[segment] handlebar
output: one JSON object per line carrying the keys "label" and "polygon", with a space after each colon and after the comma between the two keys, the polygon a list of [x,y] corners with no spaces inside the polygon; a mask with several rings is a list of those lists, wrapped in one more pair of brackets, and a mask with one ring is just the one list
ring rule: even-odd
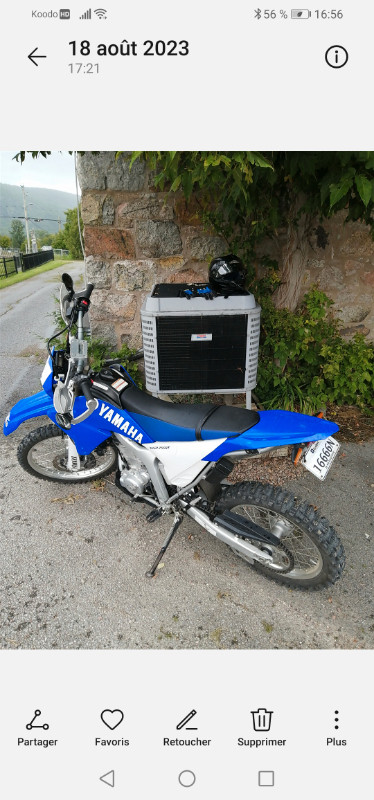
{"label": "handlebar", "polygon": [[75,383],[85,398],[87,406],[86,411],[77,417],[71,419],[71,424],[74,425],[78,424],[88,418],[95,410],[98,406],[98,400],[94,398],[91,391],[90,382],[89,378],[85,376],[81,376],[77,375],[75,379]]}
{"label": "handlebar", "polygon": [[87,401],[87,402],[91,401],[95,399],[92,394],[90,384],[90,379],[85,376],[76,376],[75,383],[82,393]]}
{"label": "handlebar", "polygon": [[[134,353],[129,356],[128,359],[129,362],[132,362],[140,360],[144,358],[144,352],[143,347]],[[117,358],[111,358],[103,360],[102,365],[104,366],[108,366],[116,364],[122,364],[124,359],[119,357]]]}
{"label": "handlebar", "polygon": [[[88,283],[85,289],[80,292],[75,293],[72,277],[67,273],[63,273],[62,281],[68,293],[67,298],[71,306],[70,313],[65,315],[69,318],[65,330],[69,331],[67,350],[69,357],[69,366],[64,382],[59,380],[54,392],[54,406],[57,412],[56,421],[63,427],[67,429],[87,419],[95,410],[98,406],[98,400],[92,396],[90,378],[82,373],[87,362],[87,344],[84,340],[83,318],[90,305],[90,297],[94,289],[94,284]],[[73,417],[74,398],[78,395],[84,395],[86,402],[86,410],[77,417]],[[77,338],[69,336],[73,324],[77,324]],[[62,316],[65,318],[62,310]]]}

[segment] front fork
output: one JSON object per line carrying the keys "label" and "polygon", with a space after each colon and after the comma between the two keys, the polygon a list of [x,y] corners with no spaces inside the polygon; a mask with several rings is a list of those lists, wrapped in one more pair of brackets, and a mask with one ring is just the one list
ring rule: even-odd
{"label": "front fork", "polygon": [[71,438],[67,435],[67,462],[66,466],[69,471],[75,472],[81,470],[81,461],[75,444]]}

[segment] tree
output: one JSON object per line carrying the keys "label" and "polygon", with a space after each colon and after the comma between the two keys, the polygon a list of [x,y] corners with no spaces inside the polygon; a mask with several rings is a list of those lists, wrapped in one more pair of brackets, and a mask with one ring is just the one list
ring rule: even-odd
{"label": "tree", "polygon": [[[66,249],[68,249],[72,257],[78,259],[82,259],[83,256],[80,239],[78,223],[78,212],[76,208],[74,209],[69,209],[65,212],[66,216],[66,221],[63,230],[66,245]],[[80,220],[81,230],[83,230],[83,225],[80,215]],[[79,208],[79,216],[80,214],[80,206]]]}
{"label": "tree", "polygon": [[11,247],[12,243],[10,237],[6,235],[0,235],[0,247],[6,249]]}
{"label": "tree", "polygon": [[35,233],[38,246],[38,250],[42,248],[40,247],[52,245],[53,243],[54,234],[42,229],[38,229],[40,230],[35,230]]}
{"label": "tree", "polygon": [[10,229],[10,234],[12,242],[12,245],[14,248],[21,249],[23,243],[25,238],[25,226],[20,220],[14,219],[11,224]]}
{"label": "tree", "polygon": [[57,249],[68,249],[66,241],[66,235],[64,229],[62,229],[57,233],[53,235],[52,242],[52,246]]}

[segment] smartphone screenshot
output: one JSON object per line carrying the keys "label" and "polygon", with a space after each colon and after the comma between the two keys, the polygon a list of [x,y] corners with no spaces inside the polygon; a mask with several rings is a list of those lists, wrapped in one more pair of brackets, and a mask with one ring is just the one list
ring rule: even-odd
{"label": "smartphone screenshot", "polygon": [[372,796],[374,489],[374,164],[372,81],[373,8],[362,1],[294,8],[289,4],[173,2],[62,6],[23,0],[2,9],[0,190],[1,632],[0,636],[2,789],[8,799],[129,798],[279,800]]}

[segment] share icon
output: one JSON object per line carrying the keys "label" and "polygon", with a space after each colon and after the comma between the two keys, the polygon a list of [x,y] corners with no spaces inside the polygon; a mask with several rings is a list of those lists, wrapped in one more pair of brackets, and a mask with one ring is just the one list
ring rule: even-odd
{"label": "share icon", "polygon": [[41,715],[41,711],[37,709],[38,710],[35,710],[33,719],[27,724],[26,725],[26,730],[30,730],[34,728],[38,728],[46,730],[50,729],[49,728],[49,724],[45,723],[46,724],[40,725],[34,724],[35,720]]}

